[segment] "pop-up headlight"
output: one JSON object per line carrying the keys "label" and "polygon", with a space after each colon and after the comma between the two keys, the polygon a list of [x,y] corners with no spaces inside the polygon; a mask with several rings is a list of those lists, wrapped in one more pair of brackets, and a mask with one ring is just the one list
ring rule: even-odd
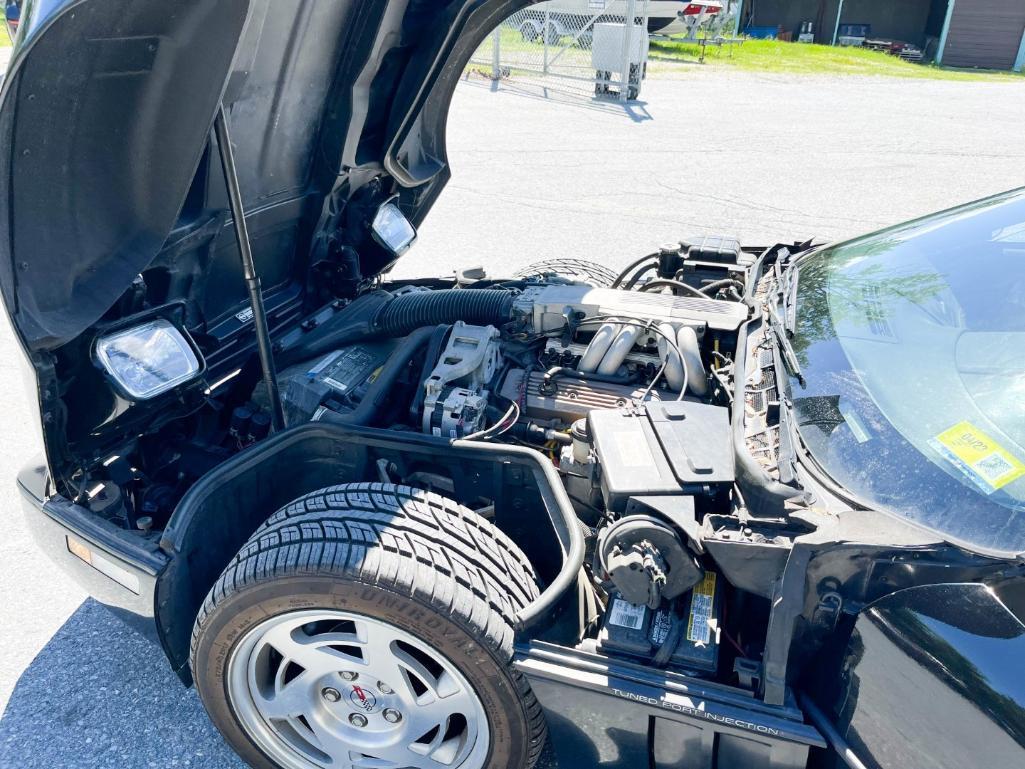
{"label": "pop-up headlight", "polygon": [[115,332],[99,338],[96,345],[96,358],[126,396],[134,400],[147,400],[195,378],[201,373],[201,366],[195,350],[180,330],[162,317],[128,329]]}
{"label": "pop-up headlight", "polygon": [[416,239],[417,234],[415,228],[393,201],[382,204],[376,213],[372,225],[372,232],[375,240],[395,257],[399,256],[409,249]]}

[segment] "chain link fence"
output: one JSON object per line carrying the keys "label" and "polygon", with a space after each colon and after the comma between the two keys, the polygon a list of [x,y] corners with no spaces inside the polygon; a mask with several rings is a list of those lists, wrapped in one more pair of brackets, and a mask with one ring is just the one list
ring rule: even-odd
{"label": "chain link fence", "polygon": [[648,0],[548,0],[517,12],[504,21],[471,57],[471,71],[494,80],[508,79],[519,84],[536,84],[551,88],[625,101],[639,98],[646,69],[648,49]]}

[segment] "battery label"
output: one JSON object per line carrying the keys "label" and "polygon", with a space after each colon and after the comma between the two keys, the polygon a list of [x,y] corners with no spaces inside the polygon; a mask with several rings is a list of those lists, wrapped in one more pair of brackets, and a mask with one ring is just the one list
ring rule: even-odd
{"label": "battery label", "polygon": [[348,385],[342,382],[340,382],[330,377],[325,377],[323,381],[327,385],[341,393],[345,393],[348,389]]}
{"label": "battery label", "polygon": [[329,354],[308,371],[306,375],[311,381],[313,379],[325,369],[337,358],[343,353],[340,349]]}
{"label": "battery label", "polygon": [[664,644],[672,626],[672,621],[669,611],[661,610],[656,613],[652,622],[651,637],[651,642],[658,647]]}
{"label": "battery label", "polygon": [[643,626],[645,611],[646,607],[641,605],[635,605],[621,599],[615,599],[612,604],[608,620],[609,624],[636,630]]}
{"label": "battery label", "polygon": [[716,575],[711,572],[706,572],[702,582],[693,588],[687,634],[687,639],[692,642],[706,644],[710,641],[716,583]]}

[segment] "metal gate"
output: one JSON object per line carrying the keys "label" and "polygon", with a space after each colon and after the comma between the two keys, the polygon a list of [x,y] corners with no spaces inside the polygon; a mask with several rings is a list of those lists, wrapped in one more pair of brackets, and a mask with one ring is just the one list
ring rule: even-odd
{"label": "metal gate", "polygon": [[523,83],[535,82],[543,85],[625,101],[638,98],[646,69],[648,48],[647,0],[548,0],[517,12],[504,21],[471,57],[471,70],[496,80],[507,80]]}

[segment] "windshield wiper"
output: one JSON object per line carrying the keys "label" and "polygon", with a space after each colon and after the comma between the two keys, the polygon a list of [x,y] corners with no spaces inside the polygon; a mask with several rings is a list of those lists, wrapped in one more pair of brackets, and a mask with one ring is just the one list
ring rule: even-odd
{"label": "windshield wiper", "polygon": [[783,325],[788,335],[792,337],[796,330],[797,298],[797,292],[799,277],[799,268],[796,264],[792,264],[787,270],[783,295],[783,304],[784,312]]}
{"label": "windshield wiper", "polygon": [[764,311],[780,351],[783,362],[788,371],[799,383],[804,388],[806,384],[794,348],[774,308],[766,306]]}

